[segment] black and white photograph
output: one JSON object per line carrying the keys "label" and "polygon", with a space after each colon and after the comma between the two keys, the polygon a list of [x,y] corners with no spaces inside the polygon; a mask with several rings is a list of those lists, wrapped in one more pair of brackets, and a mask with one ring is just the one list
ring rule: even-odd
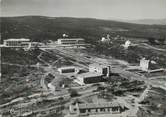
{"label": "black and white photograph", "polygon": [[166,117],[166,0],[0,0],[0,117]]}

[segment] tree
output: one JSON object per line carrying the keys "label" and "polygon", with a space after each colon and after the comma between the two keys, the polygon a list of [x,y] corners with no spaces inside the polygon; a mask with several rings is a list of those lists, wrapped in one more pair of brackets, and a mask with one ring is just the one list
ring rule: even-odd
{"label": "tree", "polygon": [[73,97],[79,96],[78,92],[74,89],[69,89],[70,96]]}
{"label": "tree", "polygon": [[159,44],[161,44],[162,45],[163,43],[164,45],[166,40],[163,38],[159,38],[161,39],[158,39]]}
{"label": "tree", "polygon": [[155,39],[156,38],[148,38],[149,43],[152,44],[156,44]]}

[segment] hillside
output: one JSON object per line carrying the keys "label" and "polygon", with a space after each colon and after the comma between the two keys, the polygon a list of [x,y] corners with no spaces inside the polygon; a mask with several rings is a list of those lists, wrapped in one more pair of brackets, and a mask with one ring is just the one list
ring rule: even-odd
{"label": "hillside", "polygon": [[103,20],[84,18],[75,18],[57,17],[59,18],[54,17],[34,16],[22,16],[20,17],[1,17],[0,24],[1,22],[1,31],[2,37],[1,44],[3,39],[12,38],[29,38],[36,41],[40,41],[55,40],[60,37],[63,33],[67,33],[71,36],[82,37],[86,39],[86,41],[90,42],[94,42],[94,40],[97,40],[108,33],[112,35],[113,36],[118,34],[123,36],[132,37],[136,37],[147,38],[151,37],[158,38],[166,38],[166,25],[147,25],[135,24],[119,22],[107,20]]}
{"label": "hillside", "polygon": [[160,25],[166,25],[166,19],[142,19],[138,20],[127,20],[126,22],[140,24],[144,24],[155,25],[153,24]]}

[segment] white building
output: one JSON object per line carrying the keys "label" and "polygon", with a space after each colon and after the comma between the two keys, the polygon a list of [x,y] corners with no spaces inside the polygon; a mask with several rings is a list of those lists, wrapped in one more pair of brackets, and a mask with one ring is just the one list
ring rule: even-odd
{"label": "white building", "polygon": [[76,103],[75,105],[70,105],[69,107],[70,115],[86,116],[89,115],[104,114],[119,114],[123,112],[127,109],[123,104],[116,102],[107,102],[103,103],[86,103],[80,104]]}
{"label": "white building", "polygon": [[143,58],[140,60],[140,66],[141,70],[146,71],[148,71],[149,65],[150,60],[145,60],[147,59]]}
{"label": "white building", "polygon": [[110,66],[102,65],[103,64],[98,64],[94,63],[96,64],[90,64],[89,66],[89,70],[90,72],[94,72],[102,74],[103,76],[107,76],[107,78],[110,74]]}
{"label": "white building", "polygon": [[99,73],[91,72],[86,72],[88,73],[84,73],[77,75],[77,79],[75,79],[75,83],[76,82],[81,85],[83,85],[93,83],[101,82],[105,79],[102,78],[103,75]]}
{"label": "white building", "polygon": [[82,38],[60,38],[62,39],[58,39],[57,42],[58,44],[71,45],[78,45],[85,44],[84,41],[84,39]]}
{"label": "white building", "polygon": [[131,46],[131,41],[129,40],[127,40],[123,46],[125,49],[128,49],[129,46]]}
{"label": "white building", "polygon": [[76,74],[80,71],[79,70],[77,67],[73,66],[66,66],[68,67],[64,67],[58,68],[58,71],[61,73],[59,74],[72,73]]}
{"label": "white building", "polygon": [[4,40],[4,45],[7,47],[23,47],[28,46],[28,45],[30,41],[30,39],[20,38],[22,39],[10,39]]}

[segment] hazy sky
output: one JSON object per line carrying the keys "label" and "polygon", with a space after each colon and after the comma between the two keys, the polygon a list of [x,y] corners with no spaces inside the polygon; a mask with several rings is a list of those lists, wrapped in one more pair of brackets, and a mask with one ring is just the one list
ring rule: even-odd
{"label": "hazy sky", "polygon": [[4,16],[12,16],[33,15],[41,15],[46,16],[61,17],[88,17],[92,18],[109,19],[141,19],[154,18],[152,19],[166,18],[166,0],[1,0],[1,15]]}

